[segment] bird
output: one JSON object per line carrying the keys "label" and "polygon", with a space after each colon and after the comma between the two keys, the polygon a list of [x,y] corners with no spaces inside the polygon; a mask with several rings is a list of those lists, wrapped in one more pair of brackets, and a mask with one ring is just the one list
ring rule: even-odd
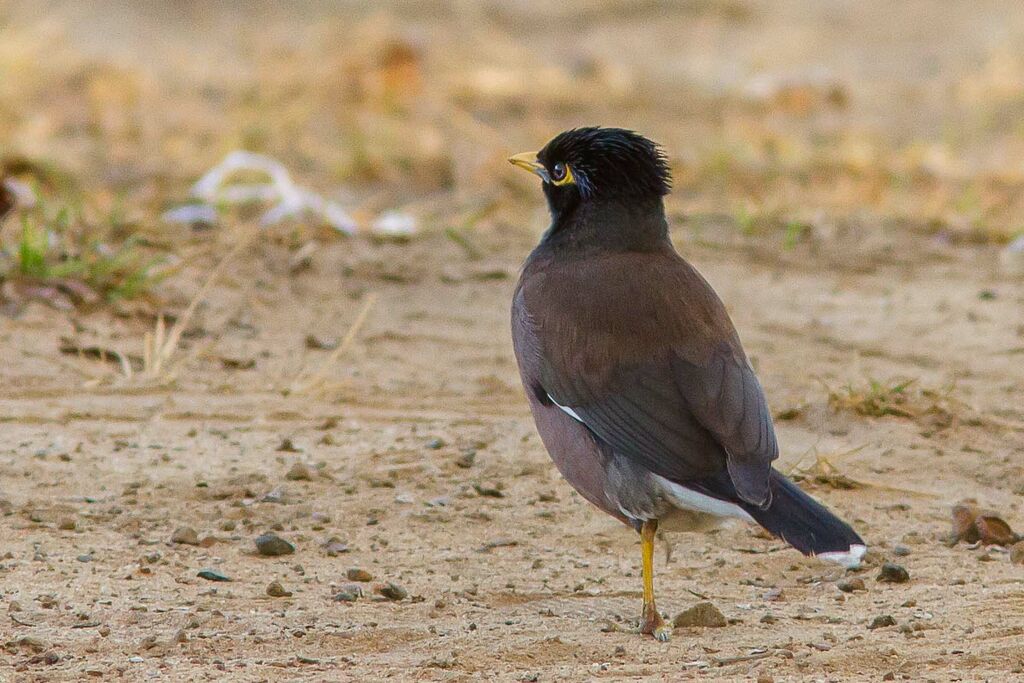
{"label": "bird", "polygon": [[801,552],[856,569],[868,548],[859,534],[771,465],[780,453],[767,400],[727,311],[712,287],[671,243],[663,201],[673,185],[668,159],[662,147],[632,130],[607,127],[581,127],[559,133],[539,151],[510,156],[509,163],[539,176],[552,221],[525,262],[513,294],[511,324],[514,351],[526,395],[540,438],[559,472],[585,500],[640,533],[643,599],[638,632],[667,642],[672,629],[657,609],[654,593],[653,556],[656,533],[732,517],[756,523]]}

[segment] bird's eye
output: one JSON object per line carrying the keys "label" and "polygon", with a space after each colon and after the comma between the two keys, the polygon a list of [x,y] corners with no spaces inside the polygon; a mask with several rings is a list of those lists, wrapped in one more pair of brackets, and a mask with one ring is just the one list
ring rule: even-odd
{"label": "bird's eye", "polygon": [[559,162],[552,167],[549,174],[552,182],[555,185],[564,185],[576,182],[575,181],[572,170],[567,164]]}

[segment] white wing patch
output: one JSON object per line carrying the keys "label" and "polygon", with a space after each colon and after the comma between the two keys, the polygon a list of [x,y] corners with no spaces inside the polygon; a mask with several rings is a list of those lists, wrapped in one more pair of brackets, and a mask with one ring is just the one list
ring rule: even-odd
{"label": "white wing patch", "polygon": [[582,419],[572,408],[559,404],[547,393],[548,398],[553,404],[559,408],[564,412],[579,422],[585,424]]}

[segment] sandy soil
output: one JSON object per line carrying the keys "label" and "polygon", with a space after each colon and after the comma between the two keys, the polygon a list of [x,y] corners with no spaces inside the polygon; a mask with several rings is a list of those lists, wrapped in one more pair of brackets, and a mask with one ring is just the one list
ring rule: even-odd
{"label": "sandy soil", "polygon": [[[875,679],[892,672],[911,680],[1005,680],[1024,665],[1023,576],[1004,556],[942,545],[952,501],[973,494],[1021,525],[1022,443],[1019,376],[1022,287],[991,275],[992,254],[983,249],[931,250],[926,242],[893,239],[894,252],[913,256],[863,270],[856,238],[839,261],[785,267],[728,246],[695,248],[680,228],[677,239],[727,300],[777,412],[800,406],[799,418],[778,422],[785,470],[814,452],[825,455],[847,475],[879,486],[850,491],[814,490],[860,528],[880,558],[905,545],[909,584],[877,584],[875,566],[861,571],[868,592],[844,594],[835,587],[844,572],[810,561],[740,525],[709,535],[671,535],[672,563],[659,559],[658,589],[663,609],[675,613],[707,596],[732,622],[716,631],[678,631],[668,646],[601,628],[635,618],[639,599],[636,536],[593,510],[562,482],[546,457],[521,399],[507,334],[506,311],[514,274],[526,242],[483,265],[445,266],[460,255],[447,240],[388,247],[343,243],[323,250],[312,273],[276,280],[252,296],[226,287],[205,315],[207,327],[220,330],[213,348],[191,366],[189,380],[173,390],[85,390],[68,395],[65,384],[82,381],[55,352],[55,337],[72,326],[64,316],[38,308],[5,325],[3,482],[5,494],[3,584],[7,609],[8,668],[49,679],[97,676],[263,679],[472,679],[486,672],[507,681],[536,674],[539,680],[662,676]],[[867,376],[911,376],[932,387],[956,378],[955,393],[973,405],[982,424],[860,417],[830,412],[823,387]],[[280,389],[302,364],[315,364],[327,352],[303,350],[305,333],[345,328],[359,304],[350,293],[366,287],[380,296],[329,401],[281,395]],[[296,554],[279,559],[254,557],[254,536],[274,529],[297,546]],[[333,602],[350,567],[366,568],[375,578],[355,603]],[[409,281],[381,282],[381,275],[339,276],[375,269],[382,253]],[[180,525],[216,540],[207,548],[168,543]],[[375,598],[372,586],[389,580],[404,586],[411,597],[398,603]],[[312,481],[290,481],[285,475],[296,461],[311,465]],[[715,661],[768,648],[769,656],[717,667]],[[220,356],[256,360],[253,369],[225,371]],[[332,535],[347,543],[348,551],[331,558],[320,547]],[[195,576],[204,567],[223,572],[233,583],[211,583]],[[891,614],[899,627],[868,630],[871,620]],[[275,579],[294,595],[274,599],[264,590]],[[60,657],[54,665],[33,664],[34,648]],[[252,254],[254,278],[273,253]],[[939,264],[920,273],[922,258]],[[285,438],[299,452],[282,452]]]}
{"label": "sandy soil", "polygon": [[[866,189],[837,197],[833,184],[871,182],[858,170],[794,190],[769,172],[746,169],[752,205],[788,206],[785,216],[829,209],[793,244],[781,229],[741,230],[707,198],[735,191],[683,161],[680,188],[670,204],[675,244],[705,273],[727,304],[777,415],[783,471],[812,469],[803,484],[859,529],[873,548],[865,569],[851,573],[807,559],[739,523],[711,533],[668,535],[657,556],[659,606],[670,615],[709,600],[730,620],[725,628],[678,629],[668,645],[620,631],[639,615],[638,537],[591,508],[558,477],[533,428],[512,357],[507,316],[517,269],[544,225],[539,191],[502,180],[512,200],[471,234],[471,251],[432,228],[405,244],[360,237],[323,240],[307,269],[290,269],[288,238],[258,239],[235,255],[188,327],[178,378],[169,384],[125,380],[110,363],[60,352],[63,338],[137,354],[153,318],[105,308],[67,313],[33,302],[0,323],[0,607],[0,679],[7,680],[568,680],[1024,680],[1024,570],[1002,550],[946,545],[952,503],[972,496],[1024,529],[1024,282],[1000,265],[1001,242],[931,228],[920,195],[908,189],[858,212]],[[831,406],[829,396],[872,379],[911,378],[906,416],[871,417]],[[178,313],[231,241],[231,231],[189,238],[179,248],[186,266],[161,292]],[[858,94],[900,91],[901,50],[888,50],[877,79],[837,57],[830,62],[841,75],[865,84]],[[732,16],[748,5],[710,3],[702,31],[718,27],[737,50],[755,29]],[[305,337],[341,338],[371,296],[376,298],[350,349],[332,364],[327,350],[309,349]],[[253,539],[271,530],[295,545],[294,555],[260,557]],[[974,36],[986,35],[994,16],[951,2]],[[849,489],[815,479],[821,457],[859,485]],[[440,198],[465,211],[481,170]],[[626,13],[589,25],[592,38],[623,21],[639,37],[642,18]],[[886,559],[906,567],[910,582],[890,585],[875,579]],[[316,391],[288,392],[299,373],[321,371],[327,380]],[[937,172],[923,194],[943,195],[966,176]],[[786,3],[777,15],[751,5],[775,32],[801,5]],[[533,121],[510,134],[517,142],[491,151],[498,158],[545,126]],[[727,64],[719,53],[688,44],[692,63]],[[968,175],[993,159],[987,139],[977,142]],[[857,126],[873,121],[876,99],[857,97]],[[196,530],[200,545],[170,542],[181,526]],[[913,36],[922,45],[946,29],[947,18]],[[658,40],[674,46],[671,16],[657,24]],[[851,576],[863,579],[866,590],[845,594],[836,585]],[[680,126],[715,127],[704,115],[683,113]],[[880,25],[862,16],[861,32],[879,44]],[[377,592],[390,581],[408,593],[396,602]],[[355,589],[346,572],[357,567],[373,577]],[[916,90],[924,102],[943,85],[936,79]],[[830,24],[827,17],[810,17],[798,32]],[[213,583],[196,575],[211,569],[232,579]],[[634,109],[589,108],[636,119]],[[631,66],[644,74],[646,56],[637,53]],[[677,131],[660,113],[651,126]],[[785,58],[801,64],[808,59],[792,47]],[[291,595],[268,596],[272,580]],[[868,628],[886,614],[896,625]],[[1011,173],[1000,187],[1019,189]]]}

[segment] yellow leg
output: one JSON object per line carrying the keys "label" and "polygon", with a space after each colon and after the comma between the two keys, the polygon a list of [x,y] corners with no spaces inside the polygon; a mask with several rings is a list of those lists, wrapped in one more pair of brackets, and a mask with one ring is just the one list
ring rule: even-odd
{"label": "yellow leg", "polygon": [[654,542],[658,524],[657,520],[651,520],[643,523],[641,530],[643,589],[643,609],[640,629],[641,633],[653,635],[656,639],[663,642],[669,639],[671,632],[671,625],[664,622],[656,607],[655,602],[653,580],[653,568]]}

